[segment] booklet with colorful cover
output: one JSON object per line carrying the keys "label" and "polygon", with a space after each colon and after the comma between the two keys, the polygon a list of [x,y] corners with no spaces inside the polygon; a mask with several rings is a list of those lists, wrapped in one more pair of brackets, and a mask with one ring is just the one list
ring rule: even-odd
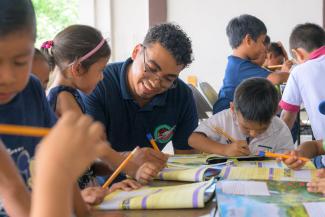
{"label": "booklet with colorful cover", "polygon": [[302,217],[320,217],[325,215],[325,197],[320,194],[306,192],[306,182],[269,181],[243,180],[224,180],[216,183],[216,191],[218,207],[218,213],[220,217],[270,217],[289,217],[293,216]]}
{"label": "booklet with colorful cover", "polygon": [[137,190],[127,192],[119,190],[113,192],[107,195],[104,200],[97,208],[104,210],[132,209],[168,209],[191,208],[202,208],[212,197],[214,193],[215,189],[215,182],[212,178],[210,181],[187,184],[177,185],[171,186],[153,187],[147,186]]}

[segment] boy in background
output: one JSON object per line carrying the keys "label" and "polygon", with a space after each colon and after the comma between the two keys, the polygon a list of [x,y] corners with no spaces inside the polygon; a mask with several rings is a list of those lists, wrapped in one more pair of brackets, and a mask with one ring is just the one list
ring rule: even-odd
{"label": "boy in background", "polygon": [[228,23],[226,30],[230,45],[233,50],[233,54],[229,56],[222,87],[220,90],[218,99],[213,108],[213,112],[214,114],[230,107],[230,101],[233,101],[234,91],[241,81],[253,77],[260,77],[269,79],[274,84],[278,84],[286,81],[289,75],[288,73],[272,73],[253,62],[260,59],[265,60],[266,50],[265,42],[267,31],[266,27],[263,22],[254,16],[245,14],[234,18]]}
{"label": "boy in background", "polygon": [[283,110],[281,116],[282,120],[287,124],[289,128],[292,128],[294,122],[302,104],[303,104],[305,108],[311,123],[312,130],[316,140],[320,140],[324,138],[323,130],[325,127],[325,117],[316,109],[320,103],[325,97],[325,88],[324,90],[325,76],[324,72],[325,70],[325,32],[323,28],[315,24],[309,23],[301,24],[295,27],[291,33],[289,41],[292,54],[298,64],[292,71],[287,83],[281,100],[280,105]]}

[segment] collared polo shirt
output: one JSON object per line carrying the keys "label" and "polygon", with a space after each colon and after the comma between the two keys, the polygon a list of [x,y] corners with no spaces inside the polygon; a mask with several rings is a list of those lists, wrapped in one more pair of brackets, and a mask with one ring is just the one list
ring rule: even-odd
{"label": "collared polo shirt", "polygon": [[[285,123],[280,119],[276,116],[274,116],[265,132],[252,139],[249,144],[249,149],[252,154],[256,154],[259,151],[268,151],[280,153],[286,152],[294,149],[295,148],[293,143],[291,134],[289,129]],[[236,119],[236,115],[233,115],[230,109],[227,109],[214,115],[200,124],[198,128],[194,131],[196,132],[205,134],[209,138],[222,144],[228,145],[227,139],[220,135],[216,133],[213,129],[215,127],[221,128],[235,139],[238,140],[244,140],[245,142],[247,136],[242,133]]]}
{"label": "collared polo shirt", "polygon": [[160,150],[171,140],[175,149],[182,150],[191,149],[188,143],[188,138],[193,131],[197,126],[198,122],[197,113],[192,93],[189,87],[182,81],[178,78],[176,88],[170,89],[161,94],[154,96],[150,102],[143,107],[139,106],[130,93],[127,83],[127,70],[132,62],[130,58],[124,62],[113,63],[107,66],[104,71],[104,78],[97,86],[91,95],[87,96],[83,96],[86,107],[86,111],[96,119],[102,122],[105,126],[108,139],[112,146],[117,151],[132,151],[136,146],[143,147],[152,147],[146,137],[146,133],[151,133],[157,143]]}

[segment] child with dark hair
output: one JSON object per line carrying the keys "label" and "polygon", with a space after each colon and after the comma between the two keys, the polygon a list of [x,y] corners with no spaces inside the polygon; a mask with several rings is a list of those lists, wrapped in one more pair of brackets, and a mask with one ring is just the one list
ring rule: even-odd
{"label": "child with dark hair", "polygon": [[[72,111],[78,114],[82,114],[86,112],[85,105],[80,93],[90,94],[96,86],[99,81],[103,79],[103,70],[110,56],[111,52],[108,44],[99,31],[92,27],[83,25],[72,25],[59,32],[52,41],[45,42],[42,46],[42,51],[45,55],[50,63],[51,67],[56,75],[47,97],[50,105],[57,115],[59,117],[67,111]],[[79,180],[79,187],[83,189],[82,194],[87,201],[89,192],[98,192],[98,198],[94,197],[90,197],[100,202],[105,194],[100,193],[107,190],[95,186],[92,181],[96,174],[94,173],[95,167],[105,168],[104,162],[97,162]],[[124,171],[129,175],[142,181],[149,180],[156,175],[149,165],[151,163],[147,162],[144,165],[134,166],[129,163]],[[107,144],[109,152],[105,153],[107,165],[103,175],[107,175],[123,161],[123,156],[116,152]],[[128,179],[122,183],[131,188],[140,186],[135,181]],[[96,204],[94,201],[90,202]]]}
{"label": "child with dark hair", "polygon": [[283,49],[283,47],[277,43],[275,42],[271,42],[267,49],[267,58],[265,64],[266,66],[277,65],[282,65],[288,58],[286,54]]}
{"label": "child with dark hair", "polygon": [[[225,110],[216,114],[208,119],[202,122],[190,137],[189,142],[190,146],[198,150],[208,153],[212,153],[227,156],[237,156],[253,154],[261,150],[275,152],[283,152],[294,149],[291,135],[287,126],[276,116],[277,106],[279,100],[277,90],[271,82],[263,78],[251,78],[245,80],[236,88],[234,102],[230,104],[230,109]],[[215,128],[221,128],[236,140],[231,142],[222,136],[215,132]]]}
{"label": "child with dark hair", "polygon": [[66,111],[77,107],[75,110],[80,113],[85,113],[85,107],[79,92],[78,90],[88,94],[90,94],[96,86],[98,82],[102,80],[103,76],[103,71],[109,59],[111,52],[108,44],[99,31],[92,27],[83,25],[72,25],[59,32],[52,41],[48,41],[44,42],[41,49],[43,54],[45,55],[55,76],[53,83],[49,89],[48,98],[49,103],[52,108],[59,117]]}
{"label": "child with dark hair", "polygon": [[148,133],[152,134],[161,151],[167,143],[172,140],[173,146],[176,153],[192,153],[193,151],[187,144],[188,137],[196,127],[198,122],[193,96],[189,87],[182,81],[178,77],[181,71],[193,61],[191,41],[184,31],[177,25],[166,23],[151,27],[147,33],[143,42],[136,45],[132,51],[131,57],[125,61],[108,65],[104,71],[104,78],[97,86],[93,93],[85,98],[87,112],[105,125],[107,137],[115,150],[122,152],[132,151],[137,146],[141,147],[135,157],[138,165],[149,160],[160,170],[164,167],[168,157],[159,151],[154,150],[146,137]]}
{"label": "child with dark hair", "polygon": [[[38,79],[31,74],[34,51],[34,45],[36,34],[35,12],[31,0],[1,0],[0,3],[0,124],[7,124],[20,125],[50,128],[56,123],[56,118],[46,99],[44,91]],[[0,195],[5,209],[4,212],[0,206],[0,216],[28,216],[30,212],[30,196],[27,190],[27,185],[33,188],[30,169],[35,153],[37,144],[41,141],[42,138],[10,135],[1,135],[0,138],[6,148],[3,148],[0,144],[0,168]],[[58,136],[47,139],[49,143],[56,144],[59,136],[66,135],[66,131],[62,127],[56,131]],[[75,212],[83,216],[89,213],[78,204],[78,207],[75,203]],[[58,168],[62,166],[64,162],[56,162],[48,159],[50,164]],[[73,136],[75,136],[80,140],[91,138],[93,135],[86,133],[82,139],[73,132]],[[66,198],[70,201],[66,206],[72,206],[72,196],[67,192]],[[86,123],[82,121],[77,123],[77,127],[81,127]],[[65,193],[55,188],[58,186],[51,186],[56,192]],[[17,169],[14,169],[10,156],[16,165]],[[72,191],[72,184],[65,187]],[[77,200],[78,194],[74,193],[73,198]],[[43,207],[47,208],[49,204],[45,203]],[[66,174],[62,173],[59,180]],[[68,146],[67,141],[62,146]],[[70,182],[75,184],[75,179]],[[36,176],[42,176],[39,172]],[[41,207],[38,203],[35,207]],[[56,152],[59,155],[64,153]],[[48,177],[54,174],[48,174]],[[23,186],[23,180],[26,186]],[[99,132],[103,135],[102,131]]]}
{"label": "child with dark hair", "polygon": [[213,107],[213,113],[216,113],[228,108],[233,100],[235,88],[239,85],[240,82],[248,78],[255,77],[261,77],[269,79],[274,84],[278,84],[286,81],[289,75],[288,73],[273,73],[261,67],[266,57],[266,47],[265,42],[267,31],[266,27],[263,22],[254,16],[245,14],[234,18],[228,23],[226,30],[230,45],[233,50],[233,55],[229,56],[224,78],[223,85],[220,90],[218,99]]}
{"label": "child with dark hair", "polygon": [[289,72],[293,64],[293,63],[290,59],[289,61],[287,53],[285,50],[281,42],[271,42],[267,47],[267,52],[265,61],[263,65],[266,68],[272,71]]}
{"label": "child with dark hair", "polygon": [[32,66],[32,72],[40,81],[44,90],[46,90],[49,81],[50,71],[50,67],[45,56],[43,55],[39,49],[35,48],[35,49]]}
{"label": "child with dark hair", "polygon": [[[5,124],[26,125],[42,127],[52,127],[56,120],[55,116],[48,105],[44,92],[38,79],[31,75],[32,62],[34,53],[34,45],[36,34],[36,25],[34,8],[30,0],[1,0],[0,3],[0,123]],[[0,216],[26,216],[29,214],[30,202],[29,194],[22,185],[22,180],[29,184],[31,180],[31,175],[29,167],[35,152],[36,146],[39,142],[40,138],[25,137],[17,136],[1,135],[0,138],[6,148],[1,153],[0,161],[1,167],[7,169],[0,169],[0,194],[7,212],[0,211]],[[17,178],[17,171],[13,169],[12,163],[4,155],[9,154],[17,167],[18,173],[21,177]],[[12,189],[22,190],[18,193]]]}
{"label": "child with dark hair", "polygon": [[303,104],[310,120],[313,133],[317,141],[318,140],[324,139],[325,117],[316,109],[321,101],[325,98],[325,88],[324,90],[325,76],[324,72],[325,70],[325,32],[323,28],[315,24],[309,23],[298,25],[294,28],[290,36],[290,48],[293,56],[299,64],[293,69],[286,85],[280,104],[281,108],[283,109],[281,117],[290,128],[292,127],[302,104]]}

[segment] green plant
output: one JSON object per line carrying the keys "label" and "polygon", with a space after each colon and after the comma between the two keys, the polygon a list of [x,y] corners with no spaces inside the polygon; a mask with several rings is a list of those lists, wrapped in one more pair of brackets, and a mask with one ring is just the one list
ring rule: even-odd
{"label": "green plant", "polygon": [[69,25],[74,24],[79,22],[78,13],[78,4],[79,0],[32,0],[36,12],[37,28],[37,37],[35,46],[39,48],[42,42],[52,39],[61,30]]}

